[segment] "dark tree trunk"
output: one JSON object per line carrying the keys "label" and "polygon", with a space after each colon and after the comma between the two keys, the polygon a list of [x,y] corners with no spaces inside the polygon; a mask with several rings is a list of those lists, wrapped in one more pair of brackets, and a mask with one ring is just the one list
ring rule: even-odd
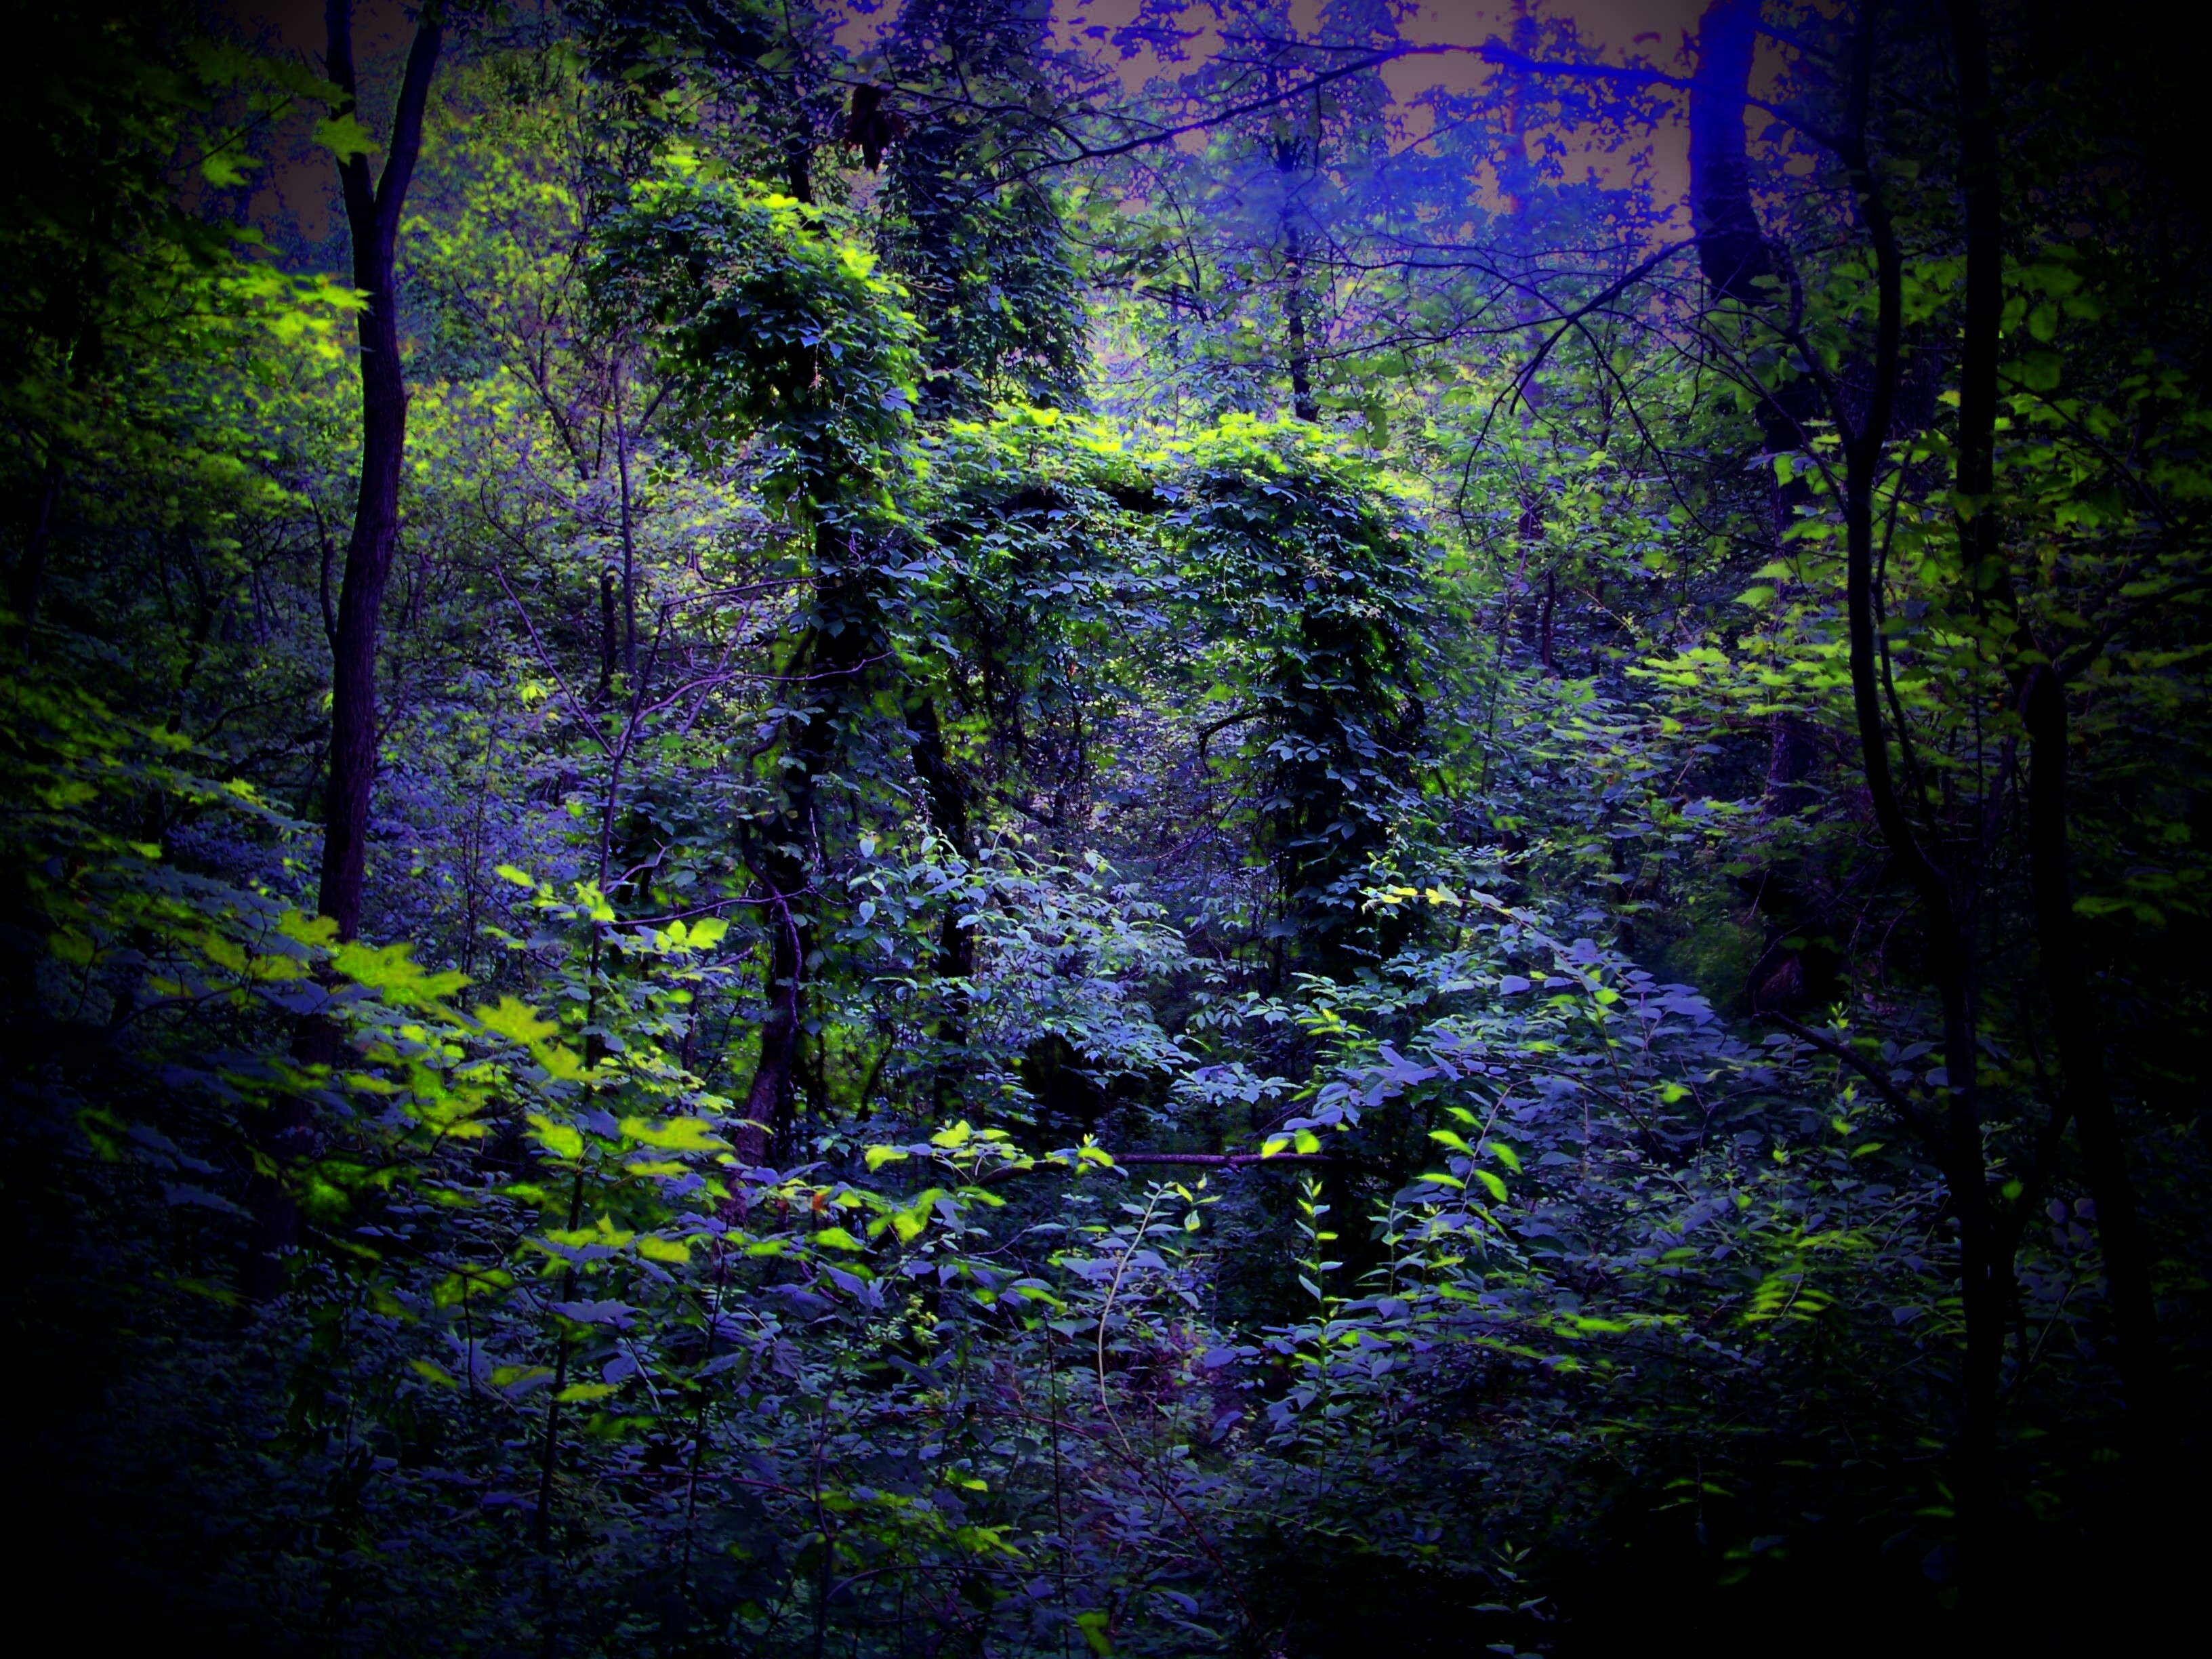
{"label": "dark tree trunk", "polygon": [[[915,734],[911,753],[916,775],[923,785],[931,824],[963,860],[972,866],[976,856],[967,788],[946,751],[934,701],[926,696],[915,699],[909,709],[909,725]],[[951,1112],[959,1103],[957,1054],[967,1042],[968,996],[963,983],[974,971],[973,939],[969,930],[960,926],[959,906],[949,903],[940,925],[934,967],[939,981],[947,982],[945,1014],[937,1037],[947,1054],[939,1063],[932,1092],[940,1110]]]}
{"label": "dark tree trunk", "polygon": [[10,599],[17,625],[27,642],[34,626],[43,592],[47,550],[61,488],[62,469],[58,455],[49,458],[35,492],[21,554],[10,578]]}
{"label": "dark tree trunk", "polygon": [[[105,196],[94,207],[86,252],[76,279],[62,306],[70,389],[80,396],[88,391],[105,359],[103,308],[111,280],[102,255],[112,240],[115,205],[112,198]],[[57,514],[61,510],[65,477],[63,433],[57,430],[46,434],[47,454],[28,517],[21,558],[10,574],[9,596],[24,653],[28,656],[43,596]],[[104,132],[99,148],[103,162],[112,160],[118,147],[113,131]]]}
{"label": "dark tree trunk", "polygon": [[2030,739],[2029,838],[2039,951],[2054,1019],[2063,1079],[2063,1102],[2054,1107],[2070,1115],[2081,1145],[2114,1320],[2131,1443],[2137,1462],[2162,1455],[2168,1390],[2149,1261],[2118,1121],[2105,1079],[2102,1038],[2094,997],[2083,970],[2074,924],[2068,829],[2069,720],[2063,685],[2051,669],[2038,671],[2027,696],[2026,716]]}
{"label": "dark tree trunk", "polygon": [[807,861],[781,848],[762,858],[757,877],[763,903],[763,921],[769,934],[769,957],[764,980],[766,1007],[760,1024],[760,1049],[737,1142],[738,1153],[747,1164],[763,1164],[787,1133],[794,1115],[797,1066],[805,975],[805,927],[809,918]]}
{"label": "dark tree trunk", "polygon": [[1286,226],[1286,269],[1285,316],[1293,411],[1298,420],[1311,422],[1319,420],[1319,409],[1311,386],[1310,350],[1308,336],[1302,242],[1295,226]]}
{"label": "dark tree trunk", "polygon": [[602,563],[599,572],[599,667],[596,699],[602,706],[611,700],[619,647],[616,576],[611,564]]}
{"label": "dark tree trunk", "polygon": [[1956,492],[1971,503],[1960,526],[1968,580],[1976,592],[1985,592],[2004,580],[1998,522],[1992,502],[1999,340],[2002,301],[2002,181],[1989,104],[1990,94],[1986,49],[1976,0],[1949,0],[1950,21],[1959,74],[1966,239],[1966,309],[1962,332],[1956,471]]}
{"label": "dark tree trunk", "polygon": [[[1284,305],[1287,362],[1295,418],[1310,422],[1319,420],[1318,404],[1313,392],[1303,238],[1293,215],[1291,199],[1292,180],[1304,170],[1318,165],[1322,142],[1319,96],[1316,93],[1310,139],[1293,136],[1279,137],[1273,146],[1273,161],[1284,194],[1278,214],[1284,246]],[[1271,92],[1276,86],[1272,70],[1267,81]]]}
{"label": "dark tree trunk", "polygon": [[[2021,705],[2029,738],[2028,824],[2030,868],[2042,975],[2057,1036],[2063,1092],[2051,1109],[2071,1118],[2082,1148],[2084,1170],[2098,1212],[2098,1233],[2113,1313],[2132,1448],[2139,1477],[2163,1443],[2167,1389],[2150,1267],[2119,1125],[2105,1079],[2100,1021],[2080,958],[2073,921],[2068,815],[2069,717],[2064,684],[2054,666],[2028,668],[2021,678]],[[2008,610],[2015,603],[1993,495],[2002,289],[2002,183],[1985,33],[1976,0],[1949,0],[1948,10],[1958,73],[1966,244],[1966,307],[1962,346],[1956,489],[1964,506],[1960,530],[1966,577],[1975,596],[1992,595]],[[2020,643],[2035,661],[2034,641],[2016,623]]]}
{"label": "dark tree trunk", "polygon": [[1816,767],[1820,752],[1814,728],[1802,718],[1784,713],[1771,716],[1769,768],[1764,799],[1765,811],[1778,814],[1795,814],[1818,802],[1818,791],[1808,782]]}
{"label": "dark tree trunk", "polygon": [[1759,279],[1773,274],[1773,260],[1751,198],[1745,130],[1748,84],[1758,27],[1760,0],[1712,0],[1700,18],[1695,70],[1688,100],[1692,225],[1698,240],[1699,264],[1711,295],[1749,306],[1765,306],[1771,296]]}
{"label": "dark tree trunk", "polygon": [[770,945],[760,1051],[737,1145],[740,1158],[757,1164],[786,1142],[794,1119],[808,952],[817,908],[814,875],[821,839],[820,787],[842,748],[845,722],[881,631],[881,614],[873,589],[854,567],[855,550],[848,534],[824,525],[815,531],[815,617],[788,672],[798,719],[789,720],[777,770],[784,799],[773,821],[763,830],[753,864]]}
{"label": "dark tree trunk", "polygon": [[[1731,302],[1761,310],[1771,308],[1778,295],[1765,279],[1776,274],[1776,260],[1752,202],[1745,125],[1759,9],[1759,0],[1711,0],[1699,21],[1697,63],[1688,100],[1692,208],[1700,266],[1711,303]],[[1771,716],[1770,765],[1764,801],[1769,813],[1793,813],[1813,803],[1817,794],[1807,783],[1819,757],[1812,733],[1803,720],[1785,712]],[[1796,380],[1779,386],[1757,410],[1765,456],[1792,452],[1802,445],[1814,397],[1809,383]],[[1808,497],[1803,483],[1775,483],[1770,505],[1771,531],[1778,553],[1796,504]]]}
{"label": "dark tree trunk", "polygon": [[[443,36],[440,8],[434,1],[423,8],[406,65],[382,177],[373,186],[366,157],[356,153],[340,161],[339,173],[352,244],[355,283],[368,300],[357,319],[362,398],[362,448],[356,507],[340,592],[333,657],[331,768],[319,907],[337,923],[340,939],[357,933],[362,910],[368,813],[377,764],[375,677],[381,606],[398,537],[398,493],[405,443],[407,396],[399,355],[394,265],[398,224],[419,150],[424,109]],[[328,72],[345,99],[340,114],[351,113],[357,96],[352,46],[352,0],[328,0]]]}
{"label": "dark tree trunk", "polygon": [[1976,884],[1972,846],[1954,837],[1947,869],[1923,848],[1905,810],[1891,762],[1883,708],[1881,645],[1877,633],[1875,553],[1875,489],[1900,380],[1903,255],[1865,143],[1879,9],[1870,3],[1861,15],[1844,131],[1838,144],[1874,257],[1877,295],[1875,347],[1864,410],[1848,408],[1849,395],[1839,386],[1830,410],[1844,435],[1847,634],[1853,706],[1869,794],[1882,839],[1917,898],[1943,1017],[1944,1120],[1934,1131],[1958,1231],[1966,1348],[1954,1473],[1964,1571],[1982,1583],[2001,1567],[2002,1516],[1996,1430],[2006,1320],[2012,1301],[2012,1259],[2008,1231],[1992,1210],[1982,1144],[1978,1082],[1978,1048],[1973,981]]}
{"label": "dark tree trunk", "polygon": [[[332,726],[319,909],[337,922],[340,939],[356,937],[362,914],[368,812],[377,766],[375,678],[381,607],[398,535],[398,489],[404,449],[407,398],[398,349],[394,270],[398,226],[419,149],[423,113],[442,39],[440,7],[432,0],[423,8],[407,61],[382,179],[372,186],[366,157],[355,154],[340,161],[339,172],[353,247],[354,278],[368,301],[357,319],[362,397],[362,449],[356,506],[332,635]],[[289,1186],[288,1170],[313,1150],[315,1124],[307,1098],[294,1093],[271,1109],[255,1133],[261,1164],[250,1185],[251,1232],[243,1286],[251,1301],[264,1302],[283,1289],[285,1257],[299,1244],[302,1218]],[[328,72],[345,99],[340,114],[351,113],[357,97],[350,0],[327,0]],[[295,1039],[295,1057],[309,1065],[332,1065],[340,1055],[339,1030],[327,1020],[309,1017]]]}

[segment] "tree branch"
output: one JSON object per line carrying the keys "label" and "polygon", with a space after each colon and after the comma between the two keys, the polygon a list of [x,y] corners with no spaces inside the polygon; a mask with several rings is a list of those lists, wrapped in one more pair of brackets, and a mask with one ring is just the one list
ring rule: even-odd
{"label": "tree branch", "polygon": [[1873,1086],[1884,1101],[1896,1111],[1948,1168],[1948,1144],[1924,1109],[1898,1087],[1879,1066],[1841,1041],[1778,1012],[1767,1010],[1758,1018],[1775,1024],[1853,1070]]}

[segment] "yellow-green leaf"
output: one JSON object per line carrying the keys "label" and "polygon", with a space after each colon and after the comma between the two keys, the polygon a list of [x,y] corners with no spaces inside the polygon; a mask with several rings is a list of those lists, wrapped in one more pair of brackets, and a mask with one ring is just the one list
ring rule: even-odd
{"label": "yellow-green leaf", "polygon": [[474,1012],[477,1021],[487,1031],[525,1044],[538,1043],[555,1035],[559,1030],[557,1023],[541,1018],[533,1008],[510,994],[502,997],[497,1006],[479,1006]]}
{"label": "yellow-green leaf", "polygon": [[648,1119],[632,1116],[621,1120],[620,1128],[624,1137],[661,1150],[684,1152],[709,1152],[726,1149],[729,1143],[716,1135],[712,1126],[700,1118],[676,1118],[657,1124]]}
{"label": "yellow-green leaf", "polygon": [[580,1159],[583,1151],[583,1140],[580,1132],[570,1126],[556,1122],[542,1114],[532,1113],[528,1119],[541,1145],[557,1158],[571,1161]]}

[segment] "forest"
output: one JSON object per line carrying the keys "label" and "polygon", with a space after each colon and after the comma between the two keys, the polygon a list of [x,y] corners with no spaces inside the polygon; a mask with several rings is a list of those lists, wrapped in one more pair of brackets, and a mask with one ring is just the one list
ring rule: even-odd
{"label": "forest", "polygon": [[1929,1652],[2179,1651],[2201,1554],[2212,1316],[2211,963],[2212,453],[2212,185],[2201,154],[2212,27],[2179,8],[1978,0],[9,0],[0,127],[0,1282],[14,1600],[82,1653],[817,1659]]}

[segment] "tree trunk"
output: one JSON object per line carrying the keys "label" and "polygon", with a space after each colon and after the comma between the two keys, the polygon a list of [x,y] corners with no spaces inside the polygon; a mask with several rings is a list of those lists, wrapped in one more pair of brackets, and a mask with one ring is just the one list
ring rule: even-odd
{"label": "tree trunk", "polygon": [[[2105,1081],[2101,1033],[2093,993],[2082,972],[2073,921],[2068,817],[2069,717],[2064,684],[2053,666],[2028,667],[2016,680],[2029,738],[2028,850],[2041,972],[2057,1036],[2063,1095],[2051,1107],[2074,1121],[2094,1201],[2114,1321],[2132,1452],[2139,1477],[2163,1444],[2167,1388],[2148,1255],[2126,1164],[2124,1137]],[[2014,615],[2018,641],[2031,663],[2042,655],[2020,621],[1994,500],[1997,375],[2002,307],[2002,183],[1985,34],[1977,0],[1949,0],[1948,11],[1959,77],[1966,252],[1956,490],[1963,505],[1960,529],[1964,574],[1976,599],[1989,593]]]}
{"label": "tree trunk", "polygon": [[1308,337],[1301,239],[1295,227],[1286,223],[1285,321],[1294,416],[1301,421],[1310,422],[1319,420],[1318,404],[1311,389],[1310,350]]}
{"label": "tree trunk", "polygon": [[768,1008],[761,1025],[761,1048],[737,1145],[741,1158],[757,1164],[786,1142],[794,1118],[809,939],[817,908],[813,876],[821,841],[820,785],[842,750],[845,717],[881,635],[881,614],[874,592],[852,568],[854,550],[848,534],[823,524],[815,530],[815,617],[787,673],[794,687],[803,687],[776,769],[786,795],[753,860],[770,945],[766,985]]}
{"label": "tree trunk", "polygon": [[[405,443],[407,397],[399,353],[394,268],[398,228],[419,149],[424,108],[443,35],[440,8],[434,1],[423,7],[406,66],[381,179],[372,187],[366,156],[356,154],[341,160],[339,172],[352,245],[355,283],[368,301],[357,318],[362,399],[362,449],[356,513],[340,592],[333,657],[331,769],[319,903],[321,913],[337,921],[341,939],[356,935],[362,912],[368,815],[377,764],[375,678],[381,606],[398,537],[398,493]],[[329,75],[344,96],[340,115],[352,113],[357,96],[351,40],[352,0],[328,0]]]}
{"label": "tree trunk", "polygon": [[[1318,402],[1313,394],[1302,235],[1293,217],[1290,197],[1291,179],[1301,171],[1318,165],[1322,142],[1319,96],[1316,90],[1310,142],[1294,137],[1279,137],[1273,145],[1274,163],[1283,194],[1278,214],[1284,246],[1284,306],[1288,368],[1295,418],[1312,423],[1319,419]],[[1267,83],[1272,92],[1276,83],[1271,69]]]}
{"label": "tree trunk", "polygon": [[[1729,301],[1764,311],[1778,297],[1765,279],[1775,275],[1776,262],[1752,200],[1745,126],[1759,10],[1759,0],[1712,0],[1700,18],[1695,68],[1688,98],[1692,211],[1700,266],[1711,304]],[[1817,793],[1806,783],[1819,757],[1812,731],[1804,720],[1784,711],[1771,716],[1770,762],[1764,805],[1770,814],[1793,814],[1814,803]],[[1806,422],[1813,412],[1810,385],[1796,380],[1779,386],[1757,409],[1764,457],[1790,453],[1804,444]],[[1775,481],[1770,504],[1770,526],[1778,557],[1796,505],[1808,497],[1802,481]]]}
{"label": "tree trunk", "polygon": [[1882,656],[1877,633],[1874,547],[1875,489],[1898,392],[1900,371],[1903,256],[1864,139],[1879,9],[1870,4],[1861,14],[1844,135],[1838,143],[1874,257],[1877,292],[1875,348],[1866,408],[1853,412],[1840,386],[1831,410],[1844,434],[1848,668],[1865,777],[1881,836],[1912,886],[1926,927],[1931,969],[1943,1011],[1946,1107],[1941,1153],[1960,1239],[1962,1310],[1966,1334],[1954,1480],[1964,1573],[1980,1582],[2001,1566],[2002,1515],[1996,1428],[2006,1319],[2011,1301],[2011,1254],[1990,1200],[1978,1109],[1978,1044],[1972,978],[1976,888],[1972,846],[1958,842],[1950,851],[1960,867],[1943,868],[1923,848],[1905,811],[1890,760],[1882,701]]}
{"label": "tree trunk", "polygon": [[[372,187],[366,158],[357,153],[340,160],[339,173],[352,242],[355,283],[368,301],[357,318],[362,398],[362,447],[356,504],[332,636],[332,724],[319,909],[335,921],[340,940],[356,937],[362,914],[368,813],[377,765],[375,677],[381,606],[397,541],[398,482],[404,459],[407,399],[398,342],[394,265],[399,217],[419,149],[422,117],[442,39],[440,7],[432,0],[423,8],[407,61],[382,179]],[[284,1286],[284,1260],[301,1241],[301,1216],[289,1184],[289,1170],[314,1148],[314,1115],[307,1097],[294,1092],[271,1109],[254,1133],[259,1167],[248,1187],[252,1224],[242,1286],[252,1302],[267,1301]],[[345,100],[338,113],[352,113],[357,98],[350,0],[327,0],[328,71]],[[331,1066],[341,1054],[339,1028],[312,1015],[303,1022],[293,1044],[295,1058],[307,1065]]]}
{"label": "tree trunk", "polygon": [[1751,198],[1745,131],[1749,78],[1759,21],[1759,0],[1711,0],[1700,19],[1695,69],[1688,101],[1692,210],[1701,270],[1711,295],[1755,307],[1767,305],[1772,297],[1759,279],[1773,274],[1773,261]]}
{"label": "tree trunk", "polygon": [[2151,1472],[2148,1461],[2166,1455],[2168,1379],[2159,1332],[2150,1258],[2125,1158],[2124,1139],[2105,1078],[2102,1039],[2094,998],[2082,968],[2074,924],[2068,830],[2069,720],[2063,685],[2051,667],[2036,671],[2025,708],[2031,746],[2028,811],[2031,871],[2039,956],[2057,1036],[2064,1096],[2052,1109],[2069,1112],[2082,1148],[2084,1169],[2096,1208],[2096,1223],[2118,1343],[2117,1362],[2124,1389],[2130,1443],[2138,1480]]}
{"label": "tree trunk", "polygon": [[[965,786],[947,754],[934,702],[926,696],[917,698],[909,709],[909,724],[915,733],[911,756],[917,777],[923,784],[932,826],[971,868],[976,855]],[[940,926],[934,969],[939,981],[951,983],[937,1039],[946,1053],[939,1058],[932,1093],[940,1111],[951,1113],[959,1104],[959,1067],[956,1057],[967,1042],[968,995],[963,984],[974,969],[973,939],[969,930],[960,926],[959,905],[949,903]]]}
{"label": "tree trunk", "polygon": [[796,1075],[805,973],[805,927],[809,912],[805,861],[781,851],[763,857],[758,874],[770,946],[764,985],[767,1005],[760,1026],[760,1050],[736,1143],[738,1156],[748,1164],[763,1164],[787,1133],[794,1116]]}
{"label": "tree trunk", "polygon": [[22,552],[10,576],[10,600],[27,650],[43,592],[47,548],[61,486],[62,469],[58,454],[50,454],[36,490]]}

